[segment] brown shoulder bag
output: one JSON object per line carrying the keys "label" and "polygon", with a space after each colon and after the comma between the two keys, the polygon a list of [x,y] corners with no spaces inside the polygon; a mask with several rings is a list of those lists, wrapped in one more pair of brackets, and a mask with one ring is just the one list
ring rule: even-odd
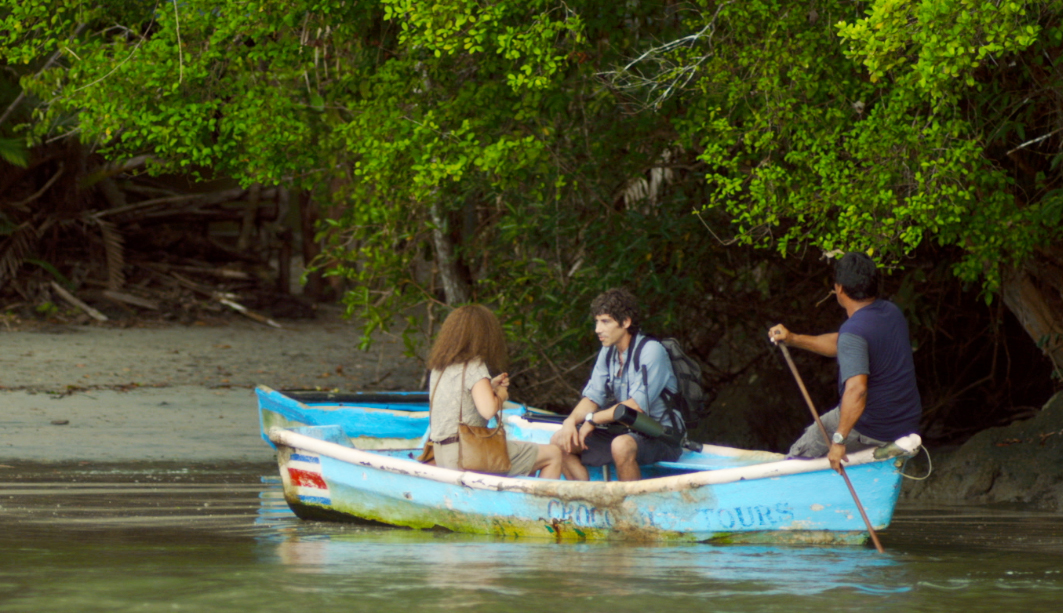
{"label": "brown shoulder bag", "polygon": [[458,438],[459,452],[459,466],[464,470],[484,473],[505,475],[509,472],[511,465],[501,411],[496,414],[497,426],[493,428],[467,425],[463,420],[463,410],[465,371],[463,366],[462,380],[459,410]]}
{"label": "brown shoulder bag", "polygon": [[459,422],[459,464],[462,469],[477,472],[503,475],[508,474],[511,467],[505,432],[501,419],[495,428],[472,426]]}

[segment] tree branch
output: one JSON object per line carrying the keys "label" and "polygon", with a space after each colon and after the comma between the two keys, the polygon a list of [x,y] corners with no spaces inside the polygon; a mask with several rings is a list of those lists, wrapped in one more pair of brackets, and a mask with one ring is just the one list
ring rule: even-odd
{"label": "tree branch", "polygon": [[[18,96],[8,107],[0,117],[0,126],[12,114],[19,104],[23,101],[26,96],[25,88],[23,89]],[[49,69],[58,59],[63,54],[63,49],[56,50],[42,68],[36,73],[35,78],[40,76],[43,72]],[[77,37],[88,24],[82,23],[77,28],[71,38]]]}
{"label": "tree branch", "polygon": [[26,205],[40,197],[58,180],[63,173],[65,168],[63,162],[60,162],[59,169],[53,177],[39,190],[24,200],[14,203],[8,205],[12,207],[27,212]]}

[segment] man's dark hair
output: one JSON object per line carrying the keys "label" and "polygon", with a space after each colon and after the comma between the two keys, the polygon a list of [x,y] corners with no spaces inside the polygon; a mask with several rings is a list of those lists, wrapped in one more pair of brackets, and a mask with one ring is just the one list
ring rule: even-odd
{"label": "man's dark hair", "polygon": [[630,319],[631,323],[627,330],[633,335],[637,332],[639,327],[638,308],[637,301],[633,294],[624,288],[614,288],[606,291],[595,298],[591,305],[591,314],[593,318],[602,315],[607,315],[614,319],[623,327],[624,319]]}
{"label": "man's dark hair", "polygon": [[835,283],[839,284],[848,296],[855,300],[865,300],[878,297],[880,275],[874,262],[868,255],[858,252],[849,252],[835,263]]}

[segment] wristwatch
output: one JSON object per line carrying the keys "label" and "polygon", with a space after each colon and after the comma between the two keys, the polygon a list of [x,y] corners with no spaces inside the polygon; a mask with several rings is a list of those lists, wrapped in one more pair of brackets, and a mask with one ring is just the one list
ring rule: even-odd
{"label": "wristwatch", "polygon": [[845,444],[846,440],[846,436],[844,436],[839,432],[835,432],[832,437],[832,444]]}
{"label": "wristwatch", "polygon": [[588,423],[592,425],[592,426],[596,424],[593,420],[594,414],[594,412],[589,412],[591,413],[586,414],[584,421],[585,424]]}

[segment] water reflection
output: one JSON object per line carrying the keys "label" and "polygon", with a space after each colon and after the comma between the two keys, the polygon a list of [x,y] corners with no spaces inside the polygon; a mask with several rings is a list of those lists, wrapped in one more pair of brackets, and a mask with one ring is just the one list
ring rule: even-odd
{"label": "water reflection", "polygon": [[490,586],[532,575],[544,576],[560,588],[577,589],[594,583],[607,584],[614,595],[638,594],[662,586],[704,586],[706,582],[747,584],[760,583],[759,590],[782,594],[813,594],[844,587],[871,593],[896,593],[910,590],[903,566],[893,555],[878,555],[861,548],[817,548],[803,547],[683,545],[655,546],[601,543],[569,544],[505,541],[459,535],[435,535],[421,532],[370,528],[341,530],[318,525],[305,528],[322,532],[311,535],[292,533],[279,540],[270,538],[274,560],[290,572],[299,573],[355,575],[368,572],[382,580],[419,576],[426,584],[436,588],[462,588],[473,585]]}
{"label": "water reflection", "polygon": [[433,589],[491,590],[533,575],[564,591],[585,592],[591,586],[607,590],[615,597],[645,594],[667,595],[671,590],[703,590],[709,584],[743,585],[743,591],[754,590],[762,594],[811,595],[842,588],[870,594],[895,594],[909,591],[913,582],[906,575],[905,567],[894,554],[880,555],[865,547],[729,546],[697,544],[561,543],[303,521],[290,516],[277,484],[269,479],[261,499],[259,523],[273,528],[258,538],[267,543],[268,561],[283,565],[288,572],[310,574],[368,575],[384,582],[416,578]]}
{"label": "water reflection", "polygon": [[1057,610],[1063,587],[1063,519],[1057,515],[987,509],[901,510],[883,537],[885,556],[863,547],[648,545],[613,543],[558,543],[300,521],[286,509],[275,476],[258,483],[258,473],[232,483],[204,475],[194,483],[161,483],[136,473],[121,483],[108,474],[89,484],[81,474],[75,483],[0,483],[0,611],[240,611],[416,613],[439,610],[580,612],[715,611],[950,611]]}
{"label": "water reflection", "polygon": [[887,532],[887,552],[883,556],[865,547],[729,546],[707,545],[642,545],[619,543],[555,543],[298,521],[271,534],[263,553],[292,573],[330,576],[332,589],[351,594],[371,592],[375,598],[416,598],[429,589],[433,602],[461,603],[462,607],[498,606],[504,603],[554,611],[576,610],[575,603],[594,603],[589,610],[660,610],[664,603],[675,610],[728,602],[721,610],[840,610],[853,609],[955,611],[959,602],[966,611],[996,611],[1023,601],[1035,609],[1062,596],[1063,517],[982,509],[899,512],[894,528]]}

